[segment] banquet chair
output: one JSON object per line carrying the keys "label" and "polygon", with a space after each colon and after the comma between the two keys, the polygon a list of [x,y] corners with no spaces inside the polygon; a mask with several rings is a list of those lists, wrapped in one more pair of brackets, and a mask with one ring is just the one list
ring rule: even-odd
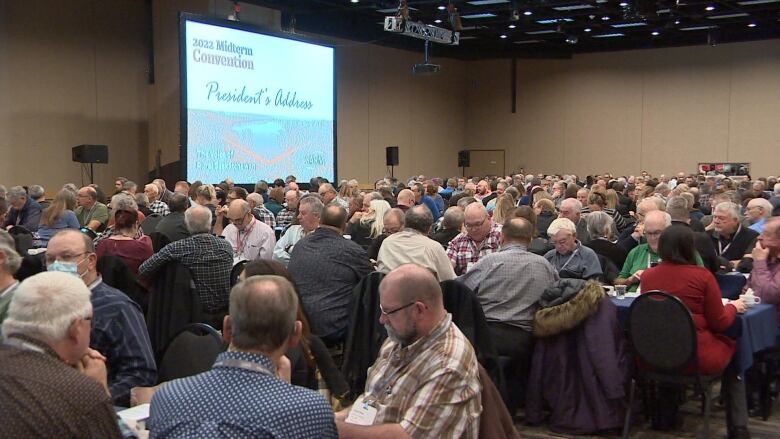
{"label": "banquet chair", "polygon": [[[630,345],[639,364],[630,385],[628,407],[633,408],[636,385],[645,386],[652,384],[660,384],[692,386],[695,393],[703,397],[704,414],[703,437],[709,438],[709,420],[711,411],[712,385],[721,375],[682,374],[685,370],[697,370],[697,334],[690,311],[677,297],[660,291],[651,291],[642,294],[634,300],[628,311],[627,328]],[[628,438],[631,425],[631,410],[627,410],[622,438]],[[647,412],[647,398],[645,398],[645,411]]]}
{"label": "banquet chair", "polygon": [[731,275],[733,274],[721,274],[717,273],[715,276],[720,289],[722,297],[733,300],[738,299],[740,294],[742,294],[742,290],[748,281],[743,275],[739,274]]}
{"label": "banquet chair", "polygon": [[227,349],[220,334],[212,327],[203,323],[194,323],[186,327],[172,339],[166,348],[158,369],[158,379],[160,383],[201,373],[210,370],[219,353]]}

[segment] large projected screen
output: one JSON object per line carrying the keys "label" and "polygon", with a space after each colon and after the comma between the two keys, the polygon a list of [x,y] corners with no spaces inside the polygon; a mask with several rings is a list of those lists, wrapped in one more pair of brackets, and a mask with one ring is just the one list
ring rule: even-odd
{"label": "large projected screen", "polygon": [[334,93],[334,48],[254,32],[183,15],[181,28],[182,122],[182,159],[185,164],[185,177],[188,181],[219,182],[228,177],[241,184],[252,184],[261,179],[271,180],[293,174],[302,182],[318,175],[335,180]]}

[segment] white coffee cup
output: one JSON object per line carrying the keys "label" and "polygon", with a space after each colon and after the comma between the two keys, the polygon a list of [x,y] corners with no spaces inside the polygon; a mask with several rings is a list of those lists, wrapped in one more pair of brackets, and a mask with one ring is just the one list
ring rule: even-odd
{"label": "white coffee cup", "polygon": [[761,298],[753,295],[754,294],[743,294],[739,296],[739,299],[743,301],[744,302],[746,306],[751,307],[757,304],[761,303]]}

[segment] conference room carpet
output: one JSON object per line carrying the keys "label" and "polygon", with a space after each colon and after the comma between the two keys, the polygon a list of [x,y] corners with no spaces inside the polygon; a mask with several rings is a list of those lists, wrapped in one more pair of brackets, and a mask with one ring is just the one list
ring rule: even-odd
{"label": "conference room carpet", "polygon": [[[701,430],[703,419],[700,413],[700,403],[689,401],[681,407],[683,422],[681,429],[671,432],[661,432],[652,430],[642,414],[635,416],[630,438],[634,439],[681,438],[695,438]],[[780,412],[779,403],[775,401],[772,414],[766,422],[759,417],[750,417],[749,428],[752,439],[777,439],[780,435]],[[568,438],[573,436],[551,432],[545,424],[533,427],[525,425],[522,421],[522,411],[520,418],[515,426],[523,439]],[[726,422],[724,408],[714,405],[710,423],[710,438],[726,438]],[[621,436],[622,431],[615,431],[593,436],[575,436],[579,438],[613,438]]]}

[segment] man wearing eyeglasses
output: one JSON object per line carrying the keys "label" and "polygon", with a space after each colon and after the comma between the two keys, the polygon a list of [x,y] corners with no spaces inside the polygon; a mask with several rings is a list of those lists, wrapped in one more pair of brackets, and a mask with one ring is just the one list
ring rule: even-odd
{"label": "man wearing eyeglasses", "polygon": [[121,438],[107,386],[105,357],[89,348],[93,308],[90,302],[90,292],[78,278],[61,273],[44,272],[28,278],[18,286],[2,329],[6,337],[0,345],[0,413],[4,414],[0,427],[0,437],[9,438],[36,437],[94,437]]}
{"label": "man wearing eyeglasses", "polygon": [[753,267],[748,285],[764,303],[774,304],[778,309],[778,313],[780,317],[780,217],[771,217],[765,224],[764,229],[752,251]]}
{"label": "man wearing eyeglasses", "polygon": [[232,201],[226,209],[226,214],[230,224],[220,233],[233,247],[234,263],[243,260],[250,261],[256,259],[271,259],[273,255],[273,250],[276,243],[275,234],[272,228],[263,222],[256,220],[252,214],[249,203],[241,199],[237,199]]}
{"label": "man wearing eyeglasses", "polygon": [[379,321],[387,329],[388,335],[373,366],[369,370],[365,390],[352,407],[336,413],[336,423],[340,437],[361,438],[393,437],[398,438],[477,438],[481,408],[481,391],[476,356],[470,343],[455,325],[443,305],[442,291],[431,271],[417,265],[408,264],[399,267],[386,276],[380,285],[379,296],[381,315]]}
{"label": "man wearing eyeglasses", "polygon": [[[660,236],[665,229],[672,225],[672,218],[668,212],[658,210],[654,210],[647,213],[644,217],[644,230],[643,234],[647,242],[639,245],[630,251],[620,273],[614,282],[617,285],[628,285],[628,292],[636,292],[640,284],[642,274],[646,269],[656,266],[660,261],[658,254],[658,247]],[[699,267],[704,265],[697,251],[696,258]]]}
{"label": "man wearing eyeglasses", "polygon": [[64,272],[80,278],[91,290],[91,300],[94,314],[90,346],[107,357],[108,384],[115,406],[129,407],[130,388],[156,385],[157,373],[147,328],[140,307],[122,292],[105,284],[96,269],[97,258],[92,240],[86,235],[77,230],[67,229],[57,233],[51,238],[45,257],[47,270]]}
{"label": "man wearing eyeglasses", "polygon": [[488,215],[486,208],[482,203],[470,203],[465,210],[465,231],[461,233],[450,241],[447,250],[447,254],[454,267],[455,273],[459,276],[467,272],[470,267],[478,262],[480,257],[497,251],[500,244],[501,225],[492,221]]}

